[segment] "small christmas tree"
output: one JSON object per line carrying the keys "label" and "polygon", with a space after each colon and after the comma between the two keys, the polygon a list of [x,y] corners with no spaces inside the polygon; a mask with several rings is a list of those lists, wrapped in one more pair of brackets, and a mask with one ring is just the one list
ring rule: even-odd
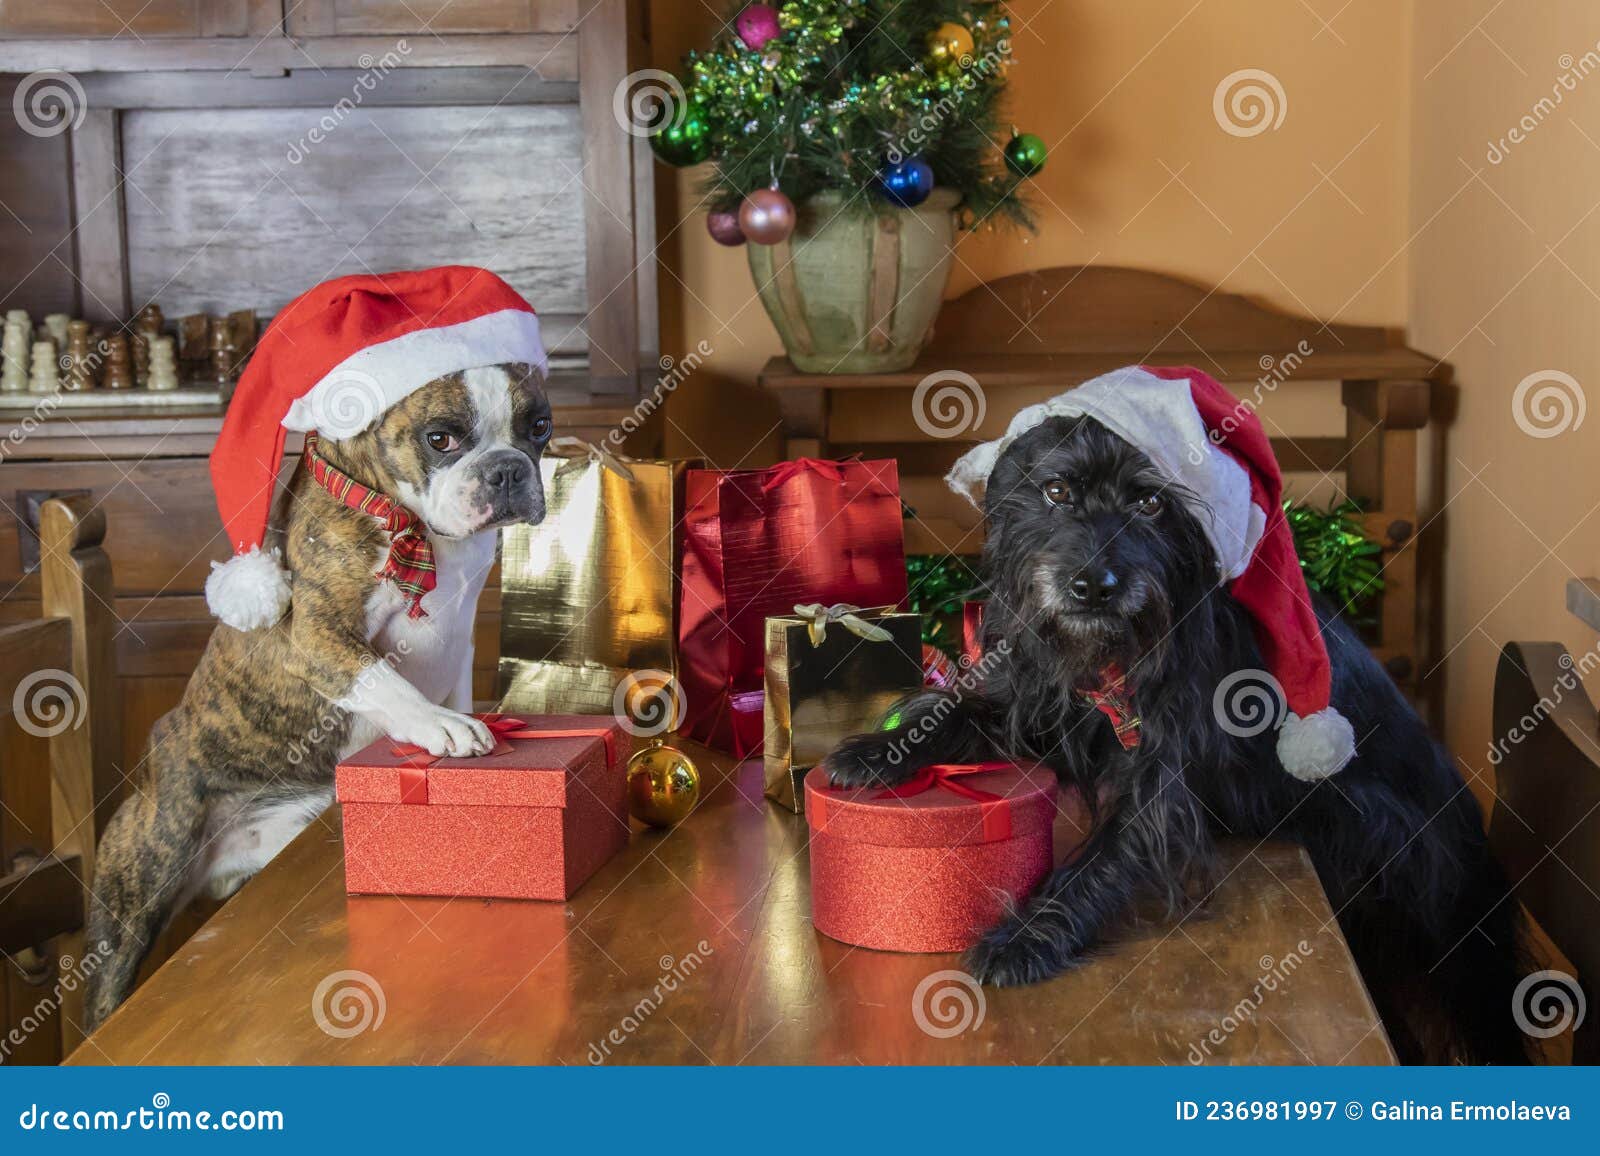
{"label": "small christmas tree", "polygon": [[980,224],[1000,216],[1026,224],[1029,216],[1017,195],[1018,183],[1042,169],[1046,152],[1039,138],[1003,129],[998,107],[1010,58],[1010,24],[1001,5],[990,0],[792,0],[779,6],[743,4],[710,51],[690,54],[684,102],[651,138],[658,155],[672,164],[691,164],[714,157],[717,169],[703,188],[713,210],[712,231],[750,195],[784,210],[773,191],[792,204],[835,190],[852,210],[918,205],[938,185],[960,193],[965,225]]}

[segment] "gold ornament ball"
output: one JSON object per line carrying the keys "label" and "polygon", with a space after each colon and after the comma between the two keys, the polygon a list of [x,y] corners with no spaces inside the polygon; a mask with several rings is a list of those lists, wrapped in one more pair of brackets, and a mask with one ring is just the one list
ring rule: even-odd
{"label": "gold ornament ball", "polygon": [[631,815],[648,825],[656,827],[670,827],[682,821],[698,802],[700,790],[700,776],[694,762],[682,752],[657,739],[631,756],[627,766],[628,799]]}
{"label": "gold ornament ball", "polygon": [[937,65],[959,65],[963,57],[970,57],[974,48],[974,41],[971,33],[966,26],[955,22],[947,22],[938,26],[928,37],[929,58]]}

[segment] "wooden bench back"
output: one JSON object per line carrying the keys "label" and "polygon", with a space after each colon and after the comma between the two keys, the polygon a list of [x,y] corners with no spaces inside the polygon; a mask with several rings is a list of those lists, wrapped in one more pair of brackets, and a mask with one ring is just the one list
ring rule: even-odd
{"label": "wooden bench back", "polygon": [[82,984],[74,973],[89,965],[82,934],[96,841],[120,797],[121,711],[114,664],[115,631],[110,565],[102,547],[106,520],[88,497],[51,499],[42,506],[40,536],[43,619],[0,629],[0,817],[0,948],[11,961],[0,984],[0,1022],[9,1040],[11,1030],[21,1028],[22,1043],[9,1045],[4,1062],[53,1062],[80,1040]]}

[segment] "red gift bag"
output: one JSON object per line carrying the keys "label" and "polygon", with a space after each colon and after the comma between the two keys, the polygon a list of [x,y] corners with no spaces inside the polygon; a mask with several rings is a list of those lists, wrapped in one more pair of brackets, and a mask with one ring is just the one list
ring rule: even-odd
{"label": "red gift bag", "polygon": [[686,704],[684,734],[742,758],[760,754],[763,734],[762,697],[766,617],[792,614],[796,603],[848,603],[860,606],[899,605],[908,592],[897,465],[893,459],[832,461],[804,458],[761,470],[725,471],[692,469],[687,473],[681,571],[680,678]]}

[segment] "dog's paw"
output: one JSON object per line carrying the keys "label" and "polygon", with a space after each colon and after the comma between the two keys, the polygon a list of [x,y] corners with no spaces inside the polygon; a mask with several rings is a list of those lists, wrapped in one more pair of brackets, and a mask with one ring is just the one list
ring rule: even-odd
{"label": "dog's paw", "polygon": [[996,987],[1018,986],[1042,982],[1065,972],[1072,962],[1041,929],[1038,933],[1019,920],[1008,920],[984,935],[963,957],[964,968],[979,982]]}
{"label": "dog's paw", "polygon": [[836,787],[894,786],[907,780],[915,773],[916,766],[886,733],[857,735],[844,741],[825,758],[822,765],[828,773],[830,781]]}
{"label": "dog's paw", "polygon": [[458,712],[439,707],[399,728],[401,732],[390,735],[396,740],[422,747],[434,756],[468,757],[486,754],[493,750],[496,744],[494,737],[482,721]]}

